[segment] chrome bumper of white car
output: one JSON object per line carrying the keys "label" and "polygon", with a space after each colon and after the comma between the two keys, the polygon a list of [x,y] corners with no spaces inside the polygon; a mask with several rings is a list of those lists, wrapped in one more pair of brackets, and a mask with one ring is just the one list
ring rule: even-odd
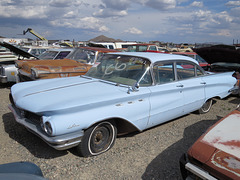
{"label": "chrome bumper of white car", "polygon": [[41,129],[40,125],[37,125],[28,121],[28,119],[24,118],[22,118],[19,111],[15,106],[10,104],[8,107],[12,112],[14,116],[16,121],[20,124],[24,126],[31,132],[35,134],[45,141],[50,146],[58,150],[63,150],[71,148],[78,145],[81,141],[82,135],[83,137],[83,132],[75,132],[73,133],[56,136],[49,136]]}

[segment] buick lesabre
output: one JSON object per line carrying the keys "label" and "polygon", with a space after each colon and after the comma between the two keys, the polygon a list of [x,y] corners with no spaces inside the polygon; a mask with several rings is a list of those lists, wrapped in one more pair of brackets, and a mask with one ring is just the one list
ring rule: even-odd
{"label": "buick lesabre", "polygon": [[233,72],[229,72],[216,74],[212,73],[208,74],[200,67],[197,61],[189,57],[177,55],[156,53],[130,52],[112,53],[103,55],[92,67],[86,74],[81,76],[33,81],[20,83],[12,86],[10,97],[11,105],[8,105],[15,117],[16,121],[41,138],[52,147],[58,150],[62,150],[75,147],[81,155],[86,157],[100,154],[110,149],[114,144],[117,134],[123,134],[135,131],[141,131],[197,110],[201,113],[208,113],[212,104],[212,98],[216,97],[223,98],[229,95],[234,88],[237,79],[232,76]]}

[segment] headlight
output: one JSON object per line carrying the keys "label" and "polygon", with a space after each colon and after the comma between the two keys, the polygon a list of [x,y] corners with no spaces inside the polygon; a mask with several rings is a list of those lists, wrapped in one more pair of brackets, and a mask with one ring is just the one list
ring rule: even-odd
{"label": "headlight", "polygon": [[15,63],[15,67],[18,68],[20,68],[18,63]]}
{"label": "headlight", "polygon": [[52,136],[53,135],[53,131],[51,123],[49,121],[49,117],[43,116],[40,118],[40,123],[41,127],[45,133],[46,132],[48,135]]}
{"label": "headlight", "polygon": [[44,123],[43,126],[44,131],[49,135],[52,135],[52,131],[53,133],[52,128],[52,127],[50,123],[50,121],[49,123],[48,121]]}
{"label": "headlight", "polygon": [[32,68],[31,71],[31,75],[32,79],[36,79],[37,78],[37,74],[35,70],[35,69]]}

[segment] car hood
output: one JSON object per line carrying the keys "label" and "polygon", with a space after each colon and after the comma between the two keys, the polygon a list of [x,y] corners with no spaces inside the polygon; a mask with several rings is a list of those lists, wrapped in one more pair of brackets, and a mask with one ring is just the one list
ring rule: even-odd
{"label": "car hood", "polygon": [[199,48],[194,49],[195,52],[200,56],[207,62],[210,64],[218,62],[238,63],[240,63],[239,58],[240,60],[240,51],[235,49],[235,47],[233,46],[221,45],[217,45],[215,46]]}
{"label": "car hood", "polygon": [[75,77],[50,79],[37,81],[25,82],[16,84],[11,88],[11,92],[16,106],[22,109],[32,112],[42,114],[45,112],[45,115],[54,111],[59,111],[57,112],[62,113],[65,111],[70,111],[75,109],[73,108],[80,108],[80,110],[89,109],[89,107],[100,104],[102,105],[108,101],[117,101],[118,98],[125,98],[122,96],[126,96],[128,89],[127,87],[114,86],[114,85],[110,83],[102,82],[96,79],[89,79],[81,77]]}
{"label": "car hood", "polygon": [[86,71],[90,65],[88,64],[81,63],[77,61],[69,59],[60,59],[56,60],[36,60],[22,61],[18,61],[18,67],[24,71],[28,72],[30,73],[32,68],[39,70],[51,72],[56,72],[73,71],[79,70],[78,66],[79,67],[81,67],[83,71],[84,70]]}
{"label": "car hood", "polygon": [[228,176],[233,175],[233,178],[236,174],[240,178],[240,133],[239,129],[240,125],[240,108],[230,113],[230,114],[223,118],[211,127],[209,129],[206,133],[199,138],[189,150],[188,154],[195,159],[201,162],[206,164],[213,169],[220,171],[224,174],[228,174]]}
{"label": "car hood", "polygon": [[8,43],[4,42],[0,42],[0,46],[2,46],[8,49],[12,52],[23,57],[28,58],[34,57],[34,58],[38,59],[38,57],[32,54],[27,52],[28,51],[25,51],[20,48],[18,48],[18,47]]}

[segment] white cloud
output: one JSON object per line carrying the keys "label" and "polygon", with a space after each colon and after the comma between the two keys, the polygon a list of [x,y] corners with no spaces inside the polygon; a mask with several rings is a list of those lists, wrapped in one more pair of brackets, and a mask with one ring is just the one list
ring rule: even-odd
{"label": "white cloud", "polygon": [[191,5],[191,6],[196,7],[201,7],[199,8],[203,7],[203,2],[198,1],[194,1]]}
{"label": "white cloud", "polygon": [[240,6],[240,1],[230,1],[225,4],[228,6]]}
{"label": "white cloud", "polygon": [[134,27],[133,27],[131,28],[130,28],[124,31],[125,33],[136,34],[142,34],[144,33],[140,30]]}
{"label": "white cloud", "polygon": [[0,16],[3,17],[12,18],[10,17],[24,18],[28,19],[35,18],[40,19],[47,18],[46,14],[46,10],[45,7],[41,6],[37,8],[34,7],[36,6],[19,7],[11,5],[7,6],[0,6]]}
{"label": "white cloud", "polygon": [[94,11],[93,16],[100,17],[104,17],[102,18],[107,17],[117,17],[126,16],[128,14],[127,11],[123,10],[122,11],[118,11],[110,9],[101,9],[97,12],[95,12]]}
{"label": "white cloud", "polygon": [[51,24],[54,26],[62,27],[73,28],[78,28],[88,30],[86,29],[90,30],[104,32],[110,31],[109,30],[101,21],[96,18],[92,17],[83,17],[85,18],[73,19],[60,19],[51,21]]}

